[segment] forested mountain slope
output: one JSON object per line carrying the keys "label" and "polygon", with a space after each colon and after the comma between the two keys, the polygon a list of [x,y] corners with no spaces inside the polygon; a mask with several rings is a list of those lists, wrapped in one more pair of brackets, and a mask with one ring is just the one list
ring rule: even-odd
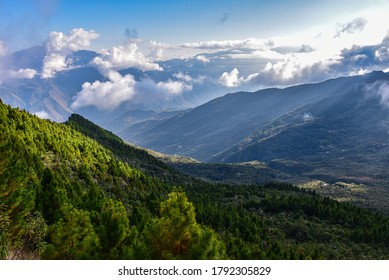
{"label": "forested mountain slope", "polygon": [[25,112],[0,103],[0,258],[97,259],[213,259],[217,258],[252,259],[328,258],[332,259],[353,258],[389,258],[389,219],[385,216],[319,196],[311,192],[303,191],[287,184],[269,184],[262,186],[235,186],[206,183],[180,174],[129,146],[113,135],[93,125],[79,116],[72,116],[67,124],[59,124],[40,119]]}

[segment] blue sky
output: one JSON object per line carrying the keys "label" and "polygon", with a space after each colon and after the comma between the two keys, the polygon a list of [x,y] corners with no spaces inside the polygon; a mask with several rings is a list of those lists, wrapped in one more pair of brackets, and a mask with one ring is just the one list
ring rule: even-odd
{"label": "blue sky", "polygon": [[94,29],[102,35],[91,48],[110,47],[123,42],[126,38],[125,29],[133,30],[140,38],[173,44],[178,44],[194,41],[241,39],[252,37],[261,38],[286,35],[300,32],[327,24],[345,21],[354,14],[360,13],[367,9],[384,7],[388,8],[388,0],[353,1],[349,0],[344,1],[334,0],[321,1],[283,0],[211,0],[167,0],[163,1],[141,0],[136,1],[126,0],[92,0],[0,0],[0,40],[8,42],[9,48],[13,50],[24,48],[31,45],[36,45],[47,39],[47,34],[51,31],[60,31],[65,33],[74,28]]}

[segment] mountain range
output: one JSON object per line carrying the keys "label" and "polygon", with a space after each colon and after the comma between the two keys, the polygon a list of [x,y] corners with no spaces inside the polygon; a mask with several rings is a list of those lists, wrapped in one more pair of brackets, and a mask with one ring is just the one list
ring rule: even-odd
{"label": "mountain range", "polygon": [[[215,69],[226,70],[227,64],[221,58],[237,50],[203,55],[209,62],[201,61],[195,58],[186,60],[176,59],[158,62],[166,71],[146,70],[127,68],[119,71],[121,76],[130,75],[143,87],[144,93],[158,89],[150,81],[183,81],[192,83],[194,90],[182,94],[173,99],[141,99],[132,103],[125,102],[110,110],[102,110],[92,105],[77,108],[71,107],[85,83],[103,83],[109,80],[93,62],[99,53],[84,50],[69,53],[66,58],[72,66],[65,71],[60,71],[53,77],[45,79],[37,75],[30,79],[4,80],[0,86],[0,98],[7,104],[24,109],[41,117],[63,123],[76,112],[118,135],[127,142],[162,153],[194,158],[181,164],[179,159],[169,163],[183,172],[213,181],[240,183],[260,183],[276,180],[297,183],[318,180],[320,185],[343,183],[362,184],[376,189],[373,193],[387,193],[388,171],[388,102],[389,74],[379,71],[357,76],[342,77],[317,83],[304,84],[283,88],[270,88],[252,92],[237,92],[224,95],[212,82],[202,83],[202,73]],[[44,47],[33,47],[2,58],[2,62],[14,69],[33,69],[39,72],[47,54]],[[207,73],[208,78],[218,79],[216,71]],[[206,166],[201,162],[212,163]]]}
{"label": "mountain range", "polygon": [[[386,199],[389,195],[387,186],[389,182],[388,162],[389,156],[388,128],[389,112],[388,102],[389,84],[389,74],[379,71],[360,76],[344,77],[313,84],[307,84],[280,89],[276,88],[250,92],[240,92],[223,96],[191,110],[180,114],[126,140],[143,147],[169,154],[185,155],[209,164],[190,163],[182,164],[175,162],[169,164],[188,174],[217,181],[255,183],[277,180],[293,182],[305,186],[307,182],[311,182],[316,190],[326,195],[352,201],[357,204],[387,212]],[[224,166],[219,163],[229,163]]]}
{"label": "mountain range", "polygon": [[[223,69],[230,66],[224,59],[215,58],[212,62],[212,67],[206,67],[206,63],[194,58],[185,60],[173,59],[159,62],[161,68],[167,71],[147,69],[140,70],[136,67],[125,67],[117,72],[124,76],[130,74],[136,82],[140,82],[138,89],[142,93],[138,96],[104,110],[93,105],[87,104],[76,108],[72,106],[84,84],[97,81],[103,83],[109,81],[104,72],[92,61],[100,55],[94,51],[84,50],[71,52],[64,58],[69,67],[56,73],[51,77],[42,77],[42,70],[49,51],[44,46],[37,46],[18,51],[6,56],[0,57],[0,64],[6,73],[13,71],[14,76],[7,74],[0,81],[0,98],[5,102],[13,106],[25,109],[30,112],[57,122],[64,122],[73,113],[78,113],[111,130],[118,131],[111,124],[112,120],[134,110],[153,111],[159,113],[179,111],[194,107],[224,94],[224,90],[213,80],[217,80],[219,72],[211,69]],[[19,70],[27,70],[35,72],[34,77],[14,77]],[[216,57],[222,53],[211,54]],[[127,127],[121,127],[122,131]]]}
{"label": "mountain range", "polygon": [[192,110],[176,116],[146,131],[126,140],[151,149],[170,154],[180,154],[208,162],[245,162],[254,160],[277,164],[305,161],[307,166],[316,161],[336,162],[343,158],[362,164],[381,163],[382,172],[386,172],[384,167],[388,152],[387,140],[388,128],[388,110],[386,97],[389,80],[389,74],[382,72],[373,72],[366,75],[334,79],[320,83],[295,86],[283,89],[268,89],[255,92],[241,92],[227,95],[213,100]]}

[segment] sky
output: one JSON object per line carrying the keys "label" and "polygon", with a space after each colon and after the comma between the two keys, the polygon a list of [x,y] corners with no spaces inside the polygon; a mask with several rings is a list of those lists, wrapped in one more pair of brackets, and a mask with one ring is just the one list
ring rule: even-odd
{"label": "sky", "polygon": [[388,11],[389,4],[388,0],[361,0],[357,1],[347,0],[308,1],[296,0],[181,0],[166,0],[162,1],[154,0],[96,0],[90,1],[68,0],[0,0],[0,38],[4,41],[8,41],[10,50],[20,49],[33,45],[38,45],[47,39],[47,34],[51,31],[60,31],[66,33],[75,28],[92,29],[100,33],[100,38],[93,44],[92,49],[107,48],[121,43],[129,37],[134,37],[177,45],[187,42],[256,38],[264,38],[293,35],[310,31],[319,33],[329,25],[348,21],[371,10]]}
{"label": "sky", "polygon": [[[72,52],[87,49],[95,51],[99,54],[91,63],[105,77],[106,81],[85,82],[72,105],[74,109],[91,105],[103,110],[113,109],[123,103],[138,99],[140,95],[164,100],[205,89],[212,91],[252,90],[273,86],[287,86],[302,83],[322,81],[329,78],[366,73],[375,70],[389,71],[389,0],[329,0],[325,1],[279,0],[169,0],[161,1],[141,0],[137,1],[103,0],[0,0],[0,59],[15,51],[38,45],[44,47],[46,52],[40,69],[22,68],[18,69],[12,68],[3,61],[0,65],[0,81],[37,78],[50,79],[62,72],[76,67],[68,57]],[[150,76],[140,81],[130,74],[119,72],[130,67],[146,72],[155,71],[167,74]],[[171,69],[162,62],[174,58],[182,61],[182,67]],[[154,95],[147,95],[151,90],[164,98],[158,98]],[[200,63],[194,68],[194,62]]]}

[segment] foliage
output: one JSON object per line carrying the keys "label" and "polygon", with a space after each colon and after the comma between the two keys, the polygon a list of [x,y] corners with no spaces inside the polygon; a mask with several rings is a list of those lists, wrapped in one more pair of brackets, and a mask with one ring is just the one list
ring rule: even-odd
{"label": "foliage", "polygon": [[160,212],[160,218],[152,220],[148,228],[146,228],[146,239],[151,246],[152,253],[152,257],[158,259],[180,259],[184,258],[195,259],[219,259],[225,257],[225,253],[221,242],[218,238],[215,232],[208,228],[197,224],[195,216],[195,210],[193,204],[189,202],[184,192],[171,192],[167,200],[161,203]]}
{"label": "foliage", "polygon": [[313,191],[305,191],[284,183],[271,183],[263,185],[241,186],[209,183],[181,174],[143,151],[128,145],[118,138],[77,115],[73,115],[67,124],[58,124],[33,116],[22,110],[15,109],[0,103],[0,258],[95,259],[254,259],[356,259],[389,259],[389,220],[386,216],[320,196]]}

